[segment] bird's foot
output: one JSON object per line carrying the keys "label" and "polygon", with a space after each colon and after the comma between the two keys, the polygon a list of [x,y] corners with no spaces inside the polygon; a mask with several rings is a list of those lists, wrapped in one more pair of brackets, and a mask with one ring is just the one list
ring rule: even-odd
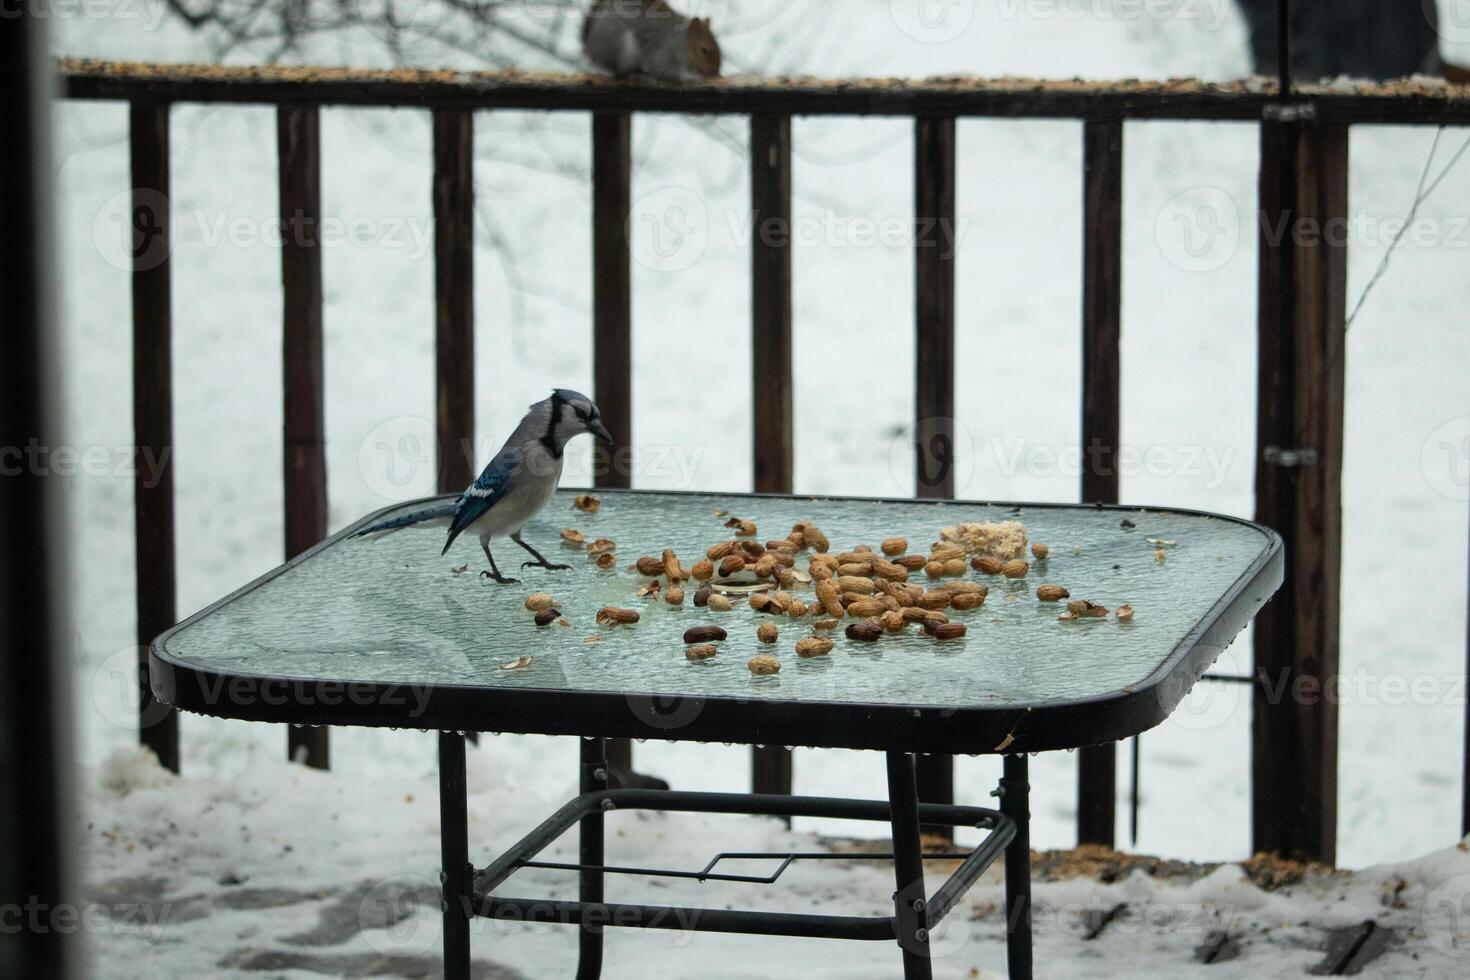
{"label": "bird's foot", "polygon": [[523,563],[522,568],[537,568],[554,571],[570,570],[570,566],[562,564],[555,564],[543,561],[541,562],[527,562]]}
{"label": "bird's foot", "polygon": [[501,585],[519,584],[520,580],[493,573],[487,570],[481,572],[481,578],[490,579]]}

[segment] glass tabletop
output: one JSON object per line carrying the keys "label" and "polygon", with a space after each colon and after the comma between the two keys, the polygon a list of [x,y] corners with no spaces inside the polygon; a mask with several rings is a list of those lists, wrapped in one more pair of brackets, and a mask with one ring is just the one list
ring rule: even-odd
{"label": "glass tabletop", "polygon": [[[522,578],[520,585],[498,585],[478,575],[486,565],[477,541],[466,535],[442,557],[443,527],[414,528],[376,539],[350,537],[353,527],[164,635],[154,649],[169,664],[230,676],[556,692],[934,707],[1036,706],[1099,698],[1142,685],[1198,640],[1200,627],[1276,555],[1280,540],[1263,528],[1235,519],[1183,512],[1067,506],[883,501],[604,491],[596,515],[576,510],[571,490],[561,492],[524,531],[525,540],[569,571],[517,570],[528,556],[509,539],[491,543],[501,570]],[[969,628],[963,639],[936,642],[914,626],[870,644],[848,639],[838,627],[830,655],[802,660],[794,650],[820,617],[770,617],[740,601],[725,613],[636,595],[652,579],[629,568],[638,558],[673,549],[686,569],[736,532],[724,525],[732,516],[757,523],[756,542],[785,537],[797,521],[813,522],[828,536],[833,554],[903,536],[913,553],[926,553],[945,526],[968,522],[1021,521],[1031,542],[1046,544],[1050,555],[1020,580],[966,569],[962,580],[989,585],[989,598],[978,610],[946,613]],[[1067,605],[1038,600],[1041,584],[1055,584],[1110,609],[1131,604],[1135,616],[1059,620]],[[718,625],[729,633],[713,658],[695,663],[686,657],[685,630]],[[584,546],[564,543],[562,530],[617,543],[614,568],[600,570]],[[524,601],[535,591],[552,594],[566,624],[538,627]],[[636,625],[599,626],[596,613],[609,605],[638,611]],[[747,663],[760,654],[778,659],[780,672],[757,677]],[[358,527],[424,506],[420,501],[365,519]],[[770,645],[756,638],[761,623],[777,626],[779,639]],[[792,594],[811,602],[811,585],[798,583]],[[910,580],[928,587],[936,584],[919,571]],[[805,571],[810,552],[802,551],[796,567]]]}

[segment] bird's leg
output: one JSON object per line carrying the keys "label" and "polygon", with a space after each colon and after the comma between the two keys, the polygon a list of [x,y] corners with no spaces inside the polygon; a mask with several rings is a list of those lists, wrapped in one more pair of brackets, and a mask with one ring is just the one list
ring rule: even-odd
{"label": "bird's leg", "polygon": [[498,584],[517,584],[519,580],[502,576],[499,572],[489,546],[489,538],[481,540],[482,547],[490,565],[490,570],[481,572],[481,577],[493,579]]}
{"label": "bird's leg", "polygon": [[521,538],[520,533],[511,535],[512,540],[532,555],[537,561],[524,563],[522,568],[537,567],[552,570],[568,570],[570,566],[550,563],[544,556]]}

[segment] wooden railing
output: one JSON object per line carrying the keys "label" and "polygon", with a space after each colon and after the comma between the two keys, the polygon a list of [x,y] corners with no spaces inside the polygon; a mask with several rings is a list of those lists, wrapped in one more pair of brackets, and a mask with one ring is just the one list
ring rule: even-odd
{"label": "wooden railing", "polygon": [[[1337,718],[1333,699],[1271,699],[1282,678],[1331,678],[1337,673],[1346,244],[1266,234],[1282,220],[1347,218],[1347,132],[1352,124],[1464,125],[1470,122],[1470,90],[1414,83],[1302,88],[1283,101],[1270,84],[1171,82],[1088,83],[956,78],[926,81],[775,79],[676,87],[628,84],[581,76],[117,64],[66,60],[59,65],[64,97],[130,103],[136,253],[163,246],[162,261],[137,261],[133,278],[135,426],[141,459],[162,459],[171,442],[168,120],[174,102],[265,103],[278,107],[281,218],[306,223],[320,221],[319,106],[396,106],[433,112],[439,489],[458,492],[473,477],[472,113],[496,108],[592,112],[594,396],[621,449],[632,442],[630,257],[631,113],[648,112],[737,114],[750,116],[752,220],[790,219],[792,115],[908,116],[915,120],[917,477],[921,497],[952,497],[954,472],[934,450],[952,436],[954,412],[955,269],[954,245],[956,122],[959,117],[1068,118],[1083,121],[1084,186],[1082,439],[1087,463],[1080,490],[1083,501],[1117,502],[1116,452],[1119,445],[1123,128],[1125,120],[1253,121],[1261,124],[1260,371],[1256,516],[1287,537],[1288,583],[1257,620],[1255,639],[1255,683],[1253,746],[1254,837],[1257,848],[1332,862],[1335,855]],[[308,235],[283,249],[286,555],[295,554],[325,534],[325,468],[323,455],[321,259]],[[790,239],[755,234],[752,249],[754,489],[775,492],[792,490],[792,261]],[[175,620],[173,487],[170,473],[140,469],[137,490],[138,636],[142,646]],[[1079,839],[1114,843],[1115,746],[1079,753]],[[753,755],[753,783],[763,791],[790,790],[790,755],[768,747]],[[180,764],[176,721],[169,715],[141,733],[167,766]],[[922,766],[921,792],[937,802],[953,796],[951,761],[931,758]],[[291,748],[313,765],[328,764],[325,730],[292,733]],[[597,469],[599,486],[626,486],[629,476],[603,459]],[[627,770],[631,752],[624,744],[612,763]],[[145,717],[155,710],[143,685]]]}

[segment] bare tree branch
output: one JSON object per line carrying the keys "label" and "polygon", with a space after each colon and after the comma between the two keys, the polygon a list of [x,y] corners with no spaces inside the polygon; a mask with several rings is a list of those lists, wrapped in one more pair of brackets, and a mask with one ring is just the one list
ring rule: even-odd
{"label": "bare tree branch", "polygon": [[[165,0],[169,14],[205,38],[219,60],[244,58],[265,63],[319,62],[327,45],[335,39],[359,52],[360,43],[393,66],[586,69],[579,43],[581,17],[590,0]],[[720,7],[732,38],[756,31],[766,39],[755,62],[736,65],[740,71],[776,74],[806,71],[831,19],[832,0],[736,7],[730,0],[711,0]],[[527,230],[500,220],[495,194],[477,195],[476,214],[509,284],[513,346],[519,356],[525,353],[524,328],[528,296],[549,299],[568,307],[585,308],[586,298],[557,284],[532,282],[522,267]],[[544,117],[522,127],[522,140],[480,140],[475,150],[480,158],[585,182],[587,171],[584,143],[554,138],[557,131]],[[734,192],[744,178],[748,145],[743,119],[678,117],[674,124],[695,129],[729,154],[701,166],[713,193]],[[663,160],[640,161],[640,173],[657,176],[665,167]]]}

